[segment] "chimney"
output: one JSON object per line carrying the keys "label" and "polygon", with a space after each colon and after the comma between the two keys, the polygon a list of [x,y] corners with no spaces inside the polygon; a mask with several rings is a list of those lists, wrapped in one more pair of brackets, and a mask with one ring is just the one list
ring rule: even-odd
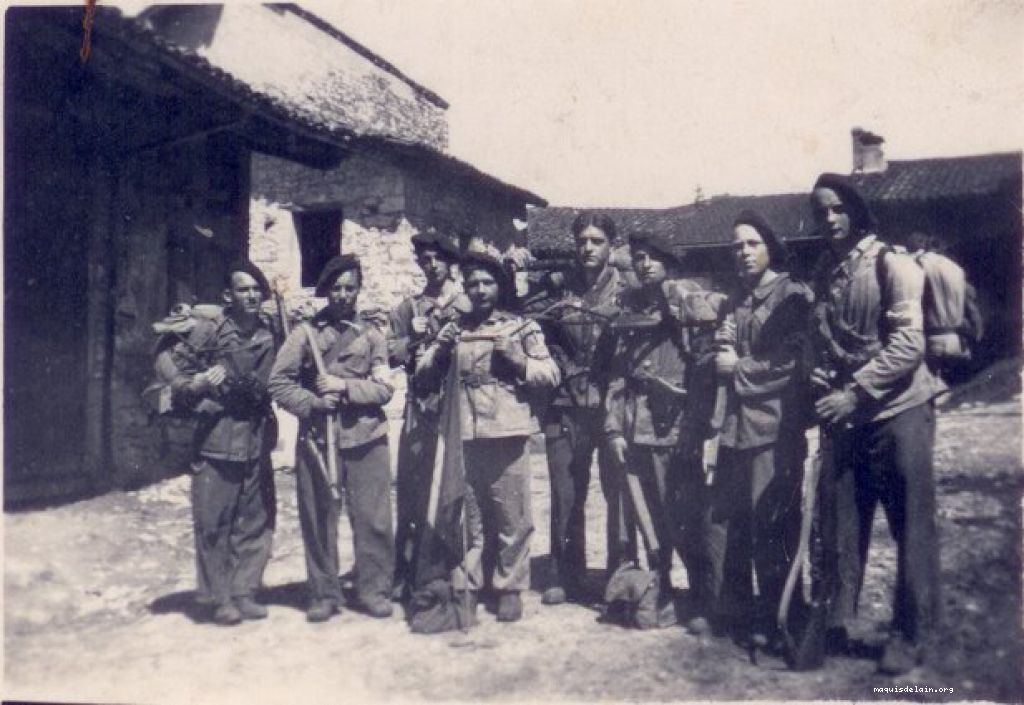
{"label": "chimney", "polygon": [[882,146],[884,138],[869,131],[864,130],[858,127],[851,129],[853,161],[853,173],[881,173],[885,171],[887,166]]}

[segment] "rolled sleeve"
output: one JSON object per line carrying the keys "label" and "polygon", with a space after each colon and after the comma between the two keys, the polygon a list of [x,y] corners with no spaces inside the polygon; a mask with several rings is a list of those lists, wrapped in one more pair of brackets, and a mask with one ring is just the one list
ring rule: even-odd
{"label": "rolled sleeve", "polygon": [[539,388],[555,388],[560,382],[560,372],[545,343],[543,334],[539,326],[535,322],[531,322],[522,336],[522,344],[527,359],[523,379],[526,385]]}

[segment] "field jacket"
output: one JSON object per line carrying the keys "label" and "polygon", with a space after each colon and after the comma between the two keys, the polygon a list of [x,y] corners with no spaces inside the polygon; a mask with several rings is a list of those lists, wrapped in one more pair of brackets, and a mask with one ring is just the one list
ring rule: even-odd
{"label": "field jacket", "polygon": [[[387,350],[385,336],[369,323],[333,322],[322,312],[312,322],[318,347],[321,352],[328,373],[346,380],[347,388],[336,411],[336,439],[338,448],[344,449],[362,446],[387,434],[388,424],[382,407],[390,400],[394,389],[388,381]],[[290,334],[282,346],[270,376],[269,389],[274,400],[300,420],[300,434],[307,433],[314,420],[313,405],[316,398],[315,383],[317,374],[306,331],[299,325]]]}

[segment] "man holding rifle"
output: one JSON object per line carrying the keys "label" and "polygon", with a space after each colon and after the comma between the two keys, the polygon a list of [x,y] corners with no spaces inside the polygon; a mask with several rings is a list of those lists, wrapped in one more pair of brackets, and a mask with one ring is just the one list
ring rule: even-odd
{"label": "man holding rifle", "polygon": [[175,368],[170,383],[172,405],[190,412],[197,421],[193,467],[192,496],[199,601],[213,606],[213,620],[220,625],[234,625],[245,619],[266,618],[267,609],[253,600],[254,591],[259,588],[271,549],[275,504],[270,452],[276,441],[276,427],[266,387],[277,344],[270,321],[261,314],[261,303],[269,294],[269,284],[258,268],[248,261],[238,261],[229,266],[223,298],[226,304],[223,313],[212,318],[199,318],[187,336],[175,345],[165,359]]}
{"label": "man holding rifle", "polygon": [[[602,320],[593,314],[604,314],[605,319],[616,310],[623,283],[618,271],[609,261],[616,234],[615,223],[606,215],[582,211],[572,224],[577,266],[566,274],[561,301],[575,305],[562,309],[559,316],[540,321],[549,349],[561,372],[562,382],[556,390],[544,424],[551,489],[551,551],[550,582],[542,597],[542,603],[552,605],[579,598],[586,571],[584,512],[594,454],[597,449],[601,486],[607,505],[607,569],[610,576],[623,559],[636,559],[635,529],[626,527],[621,495],[622,477],[608,456],[603,440],[602,376],[609,361],[606,355],[598,355],[598,343],[603,329]],[[601,350],[607,354],[607,344]]]}
{"label": "man holding rifle", "polygon": [[678,549],[687,571],[698,614],[705,610],[709,573],[702,545],[703,513],[701,505],[704,483],[699,454],[707,419],[698,424],[690,416],[687,386],[692,377],[692,332],[673,312],[672,301],[699,290],[696,284],[687,280],[675,280],[680,262],[666,237],[654,233],[638,232],[630,236],[631,259],[640,287],[623,295],[623,311],[610,330],[617,337],[606,401],[605,431],[610,454],[624,474],[628,496],[648,549],[648,565],[658,575],[658,626],[667,626],[676,622],[670,573],[673,550]]}
{"label": "man holding rifle", "polygon": [[337,525],[340,508],[338,482],[344,485],[354,537],[358,600],[362,609],[373,617],[383,618],[392,615],[390,599],[394,559],[393,532],[390,505],[390,469],[386,420],[382,407],[390,400],[393,390],[388,382],[387,351],[384,336],[372,325],[356,320],[356,303],[362,283],[362,274],[358,258],[344,254],[328,261],[316,285],[315,295],[328,298],[328,304],[309,325],[299,326],[286,339],[274,365],[268,388],[277,403],[300,419],[297,494],[311,600],[306,616],[309,622],[323,622],[340,610],[343,600],[339,576]]}
{"label": "man holding rifle", "polygon": [[399,442],[396,483],[397,501],[396,562],[393,592],[395,601],[407,597],[414,584],[414,551],[425,518],[437,439],[440,408],[438,392],[425,390],[414,382],[417,359],[429,337],[435,334],[461,292],[461,288],[451,276],[451,267],[458,257],[458,251],[438,233],[416,234],[412,239],[416,260],[426,279],[424,291],[404,299],[391,314],[388,344],[389,361],[392,367],[404,367],[408,381],[402,431]]}
{"label": "man holding rifle", "polygon": [[924,660],[938,622],[938,548],[935,521],[935,491],[932,461],[935,422],[933,399],[942,386],[923,363],[925,354],[922,300],[925,283],[923,270],[907,255],[890,250],[875,234],[875,220],[863,197],[845,176],[824,173],[817,179],[810,200],[816,222],[829,246],[816,268],[816,306],[812,329],[817,365],[810,378],[819,395],[814,409],[832,445],[832,454],[839,585],[832,612],[830,638],[833,649],[842,648],[846,640],[845,621],[856,613],[876,505],[882,503],[898,549],[898,561],[891,638],[878,665],[885,674],[903,674]]}

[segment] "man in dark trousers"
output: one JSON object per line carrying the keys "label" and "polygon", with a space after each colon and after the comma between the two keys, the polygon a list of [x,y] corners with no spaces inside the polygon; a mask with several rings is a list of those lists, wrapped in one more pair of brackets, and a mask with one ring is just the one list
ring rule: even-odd
{"label": "man in dark trousers", "polygon": [[924,273],[910,256],[892,251],[877,237],[875,220],[862,196],[846,177],[826,173],[817,180],[810,198],[815,220],[829,245],[815,272],[817,304],[812,328],[817,365],[810,377],[819,397],[815,409],[824,431],[831,436],[833,451],[839,591],[834,601],[830,635],[835,649],[846,641],[845,621],[856,613],[876,504],[883,506],[899,552],[891,638],[878,665],[882,673],[903,674],[924,660],[938,621],[938,548],[935,521],[935,492],[932,459],[935,424],[933,397],[943,388],[924,363],[925,345],[922,304]]}
{"label": "man in dark trousers", "polygon": [[199,601],[214,606],[213,619],[220,625],[236,625],[243,619],[260,619],[267,616],[267,609],[253,600],[271,552],[275,504],[270,452],[276,441],[276,428],[266,387],[274,357],[276,341],[270,321],[261,314],[261,304],[271,291],[263,274],[249,261],[239,261],[229,266],[224,297],[224,313],[213,318],[199,318],[189,334],[169,352],[177,372],[170,384],[173,405],[190,410],[198,422],[194,444],[197,454],[193,464],[192,499]]}
{"label": "man in dark trousers", "polygon": [[[630,236],[631,259],[640,287],[623,294],[621,323],[613,325],[616,340],[606,401],[605,431],[610,453],[617,466],[625,469],[627,486],[641,485],[640,497],[631,489],[628,498],[642,530],[645,523],[642,511],[650,514],[654,536],[645,535],[650,568],[658,573],[660,585],[659,626],[675,623],[670,576],[673,549],[677,549],[687,571],[697,615],[705,613],[711,576],[704,546],[705,512],[702,504],[704,479],[699,452],[705,429],[705,420],[691,419],[688,410],[688,386],[692,380],[693,334],[673,312],[671,301],[701,290],[694,282],[677,278],[680,262],[666,236],[639,231]],[[651,551],[652,539],[657,542],[658,551]]]}
{"label": "man in dark trousers", "polygon": [[440,322],[452,307],[462,288],[451,277],[451,267],[458,257],[458,251],[440,234],[427,233],[414,235],[412,242],[417,262],[427,281],[423,291],[402,301],[391,314],[388,342],[389,363],[393,367],[404,367],[408,381],[402,431],[399,442],[396,485],[397,501],[396,560],[392,599],[397,601],[406,598],[413,586],[414,551],[418,543],[419,530],[426,516],[438,430],[440,392],[426,390],[414,383],[417,357],[426,341],[441,328]]}
{"label": "man in dark trousers", "polygon": [[[283,344],[272,370],[269,388],[275,402],[300,419],[297,473],[297,497],[311,600],[306,616],[309,622],[324,622],[341,609],[342,600],[336,530],[341,504],[334,499],[325,468],[331,465],[326,455],[334,444],[339,478],[344,487],[353,534],[358,597],[361,608],[372,617],[385,618],[393,614],[390,600],[394,561],[393,531],[390,504],[390,464],[386,419],[382,408],[391,398],[385,336],[371,324],[356,319],[356,303],[363,279],[358,258],[343,254],[328,261],[316,285],[315,295],[328,298],[328,305],[314,317],[310,327],[297,326]],[[326,370],[321,375],[310,341],[311,332]],[[328,414],[333,417],[334,436],[332,443],[324,436]]]}
{"label": "man in dark trousers", "polygon": [[602,395],[602,377],[609,361],[597,355],[597,344],[604,326],[591,312],[608,316],[617,308],[622,286],[619,272],[608,260],[617,235],[614,222],[606,215],[582,211],[571,226],[576,252],[576,268],[567,273],[560,301],[581,307],[562,309],[554,320],[543,320],[542,325],[549,349],[561,372],[562,383],[556,390],[544,424],[551,491],[551,547],[550,582],[542,597],[543,604],[553,605],[578,598],[586,572],[584,512],[594,454],[596,448],[602,490],[607,504],[607,569],[610,574],[626,558],[636,558],[635,532],[627,529],[622,508],[622,473],[611,461],[604,446]]}

